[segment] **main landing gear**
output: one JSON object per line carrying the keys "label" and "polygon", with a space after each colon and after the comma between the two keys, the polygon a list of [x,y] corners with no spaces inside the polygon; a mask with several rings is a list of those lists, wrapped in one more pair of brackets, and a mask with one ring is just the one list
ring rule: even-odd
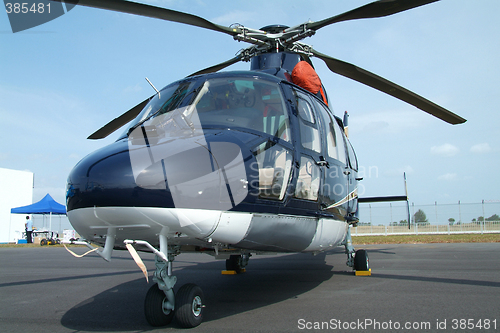
{"label": "main landing gear", "polygon": [[245,267],[247,266],[249,259],[251,255],[246,253],[242,255],[230,255],[229,259],[226,259],[226,271],[234,272],[237,274],[245,272]]}
{"label": "main landing gear", "polygon": [[187,328],[192,328],[200,325],[203,319],[204,306],[204,295],[202,289],[198,286],[191,283],[183,285],[175,295],[174,288],[177,281],[176,277],[172,275],[172,264],[176,255],[180,253],[178,247],[168,245],[166,235],[160,234],[160,251],[157,250],[147,242],[143,241],[139,241],[125,240],[127,248],[138,265],[143,271],[147,277],[144,264],[131,244],[137,244],[144,245],[151,249],[156,255],[155,262],[156,269],[153,276],[154,285],[147,292],[144,304],[145,316],[149,324],[155,327],[169,325],[175,316],[180,326]]}
{"label": "main landing gear", "polygon": [[353,246],[351,237],[350,228],[348,228],[347,234],[345,239],[343,243],[341,244],[345,246],[345,252],[347,255],[347,260],[346,265],[353,268],[356,275],[371,275],[371,270],[369,265],[369,261],[368,254],[366,250],[362,249],[356,251]]}

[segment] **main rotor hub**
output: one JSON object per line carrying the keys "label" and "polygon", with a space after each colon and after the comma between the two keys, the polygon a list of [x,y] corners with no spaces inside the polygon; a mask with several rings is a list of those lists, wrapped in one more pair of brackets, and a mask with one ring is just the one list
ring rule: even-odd
{"label": "main rotor hub", "polygon": [[276,24],[277,25],[269,25],[261,28],[260,30],[267,32],[267,33],[276,34],[284,32],[285,30],[289,28],[288,26]]}
{"label": "main rotor hub", "polygon": [[315,31],[307,28],[303,25],[296,26],[291,28],[285,25],[276,24],[263,27],[259,30],[252,29],[247,27],[239,26],[242,32],[234,36],[234,40],[247,42],[253,45],[240,51],[237,56],[244,61],[248,61],[258,55],[272,52],[276,53],[283,52],[288,52],[304,54],[308,56],[312,56],[310,45],[298,42],[302,39],[314,35]]}

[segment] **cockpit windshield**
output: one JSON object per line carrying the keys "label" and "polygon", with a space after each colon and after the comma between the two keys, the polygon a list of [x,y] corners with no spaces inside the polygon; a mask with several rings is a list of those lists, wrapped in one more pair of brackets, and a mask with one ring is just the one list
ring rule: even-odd
{"label": "cockpit windshield", "polygon": [[274,83],[270,83],[265,81],[245,78],[218,78],[209,81],[208,88],[196,107],[201,125],[203,126],[224,127],[228,128],[237,127],[249,129],[265,133],[282,139],[288,141],[290,140],[289,123],[285,105],[278,85]]}
{"label": "cockpit windshield", "polygon": [[158,93],[147,105],[131,125],[129,133],[140,124],[153,122],[161,126],[164,131],[201,128],[237,128],[261,132],[290,142],[290,130],[287,109],[278,84],[254,78],[242,77],[229,77],[208,79],[201,86],[198,81],[188,81],[167,87]]}
{"label": "cockpit windshield", "polygon": [[125,136],[131,132],[134,128],[150,119],[164,114],[174,110],[180,107],[186,97],[193,97],[195,91],[193,89],[195,82],[185,82],[180,84],[168,86],[156,94],[133,121],[127,131],[128,132],[121,136]]}

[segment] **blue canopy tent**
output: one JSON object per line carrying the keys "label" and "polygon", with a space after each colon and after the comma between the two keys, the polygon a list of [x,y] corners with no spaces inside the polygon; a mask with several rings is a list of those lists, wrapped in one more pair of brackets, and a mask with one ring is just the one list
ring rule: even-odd
{"label": "blue canopy tent", "polygon": [[51,228],[51,218],[53,214],[58,215],[66,215],[66,208],[64,205],[57,203],[48,193],[44,198],[37,202],[30,205],[14,208],[10,209],[12,214],[44,214],[42,215],[50,214],[50,230]]}

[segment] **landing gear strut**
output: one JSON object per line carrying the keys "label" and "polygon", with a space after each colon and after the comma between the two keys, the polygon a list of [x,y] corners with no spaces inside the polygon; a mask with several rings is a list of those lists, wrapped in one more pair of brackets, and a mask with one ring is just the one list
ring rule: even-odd
{"label": "landing gear strut", "polygon": [[[200,287],[192,283],[183,285],[175,296],[174,287],[177,281],[176,277],[172,275],[172,264],[176,256],[180,253],[178,247],[169,245],[165,231],[159,235],[160,239],[160,252],[146,241],[136,241],[126,240],[125,244],[139,244],[144,245],[151,249],[156,255],[155,262],[156,269],[153,276],[153,281],[156,283],[151,287],[146,295],[144,306],[145,314],[146,319],[150,325],[158,327],[167,325],[172,321],[175,316],[179,325],[186,328],[190,328],[198,326],[202,322],[205,305],[203,292]],[[140,259],[135,259],[138,257],[137,252],[130,246],[126,246],[129,250],[139,266],[145,266]],[[147,278],[147,272],[145,274]]]}

